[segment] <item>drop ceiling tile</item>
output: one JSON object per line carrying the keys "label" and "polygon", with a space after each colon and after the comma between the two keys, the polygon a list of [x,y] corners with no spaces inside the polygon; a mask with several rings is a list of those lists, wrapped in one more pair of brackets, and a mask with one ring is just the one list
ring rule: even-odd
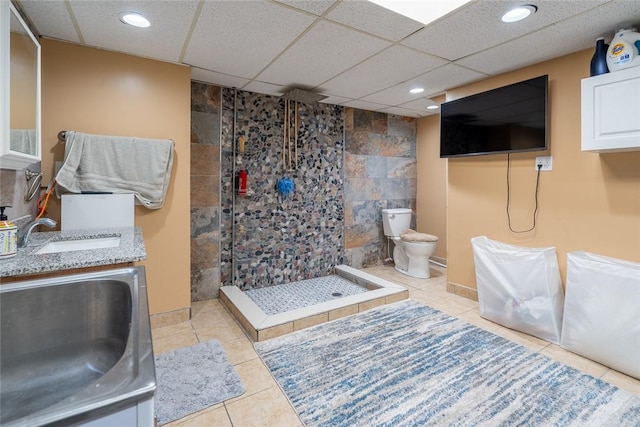
{"label": "drop ceiling tile", "polygon": [[[198,0],[172,1],[158,1],[102,0],[98,1],[70,0],[71,9],[76,17],[81,32],[87,45],[110,50],[167,61],[178,62],[189,29],[189,25],[194,18],[198,3]],[[122,12],[139,12],[151,22],[151,26],[147,28],[138,28],[122,23],[119,18]]]}
{"label": "drop ceiling tile", "polygon": [[242,87],[242,90],[264,94],[275,96],[280,96],[287,92],[287,88],[285,86],[272,84],[253,80],[246,85]]}
{"label": "drop ceiling tile", "polygon": [[[537,32],[460,60],[455,63],[471,68],[479,70],[488,74],[497,74],[561,56],[568,52],[572,53],[595,46],[595,40],[598,36],[609,34],[607,41],[613,37],[615,31],[608,22],[627,22],[630,18],[632,22],[640,22],[640,1],[620,1],[608,3],[585,13],[564,21],[562,25],[556,24],[543,29]],[[585,76],[590,71],[588,62],[585,66]]]}
{"label": "drop ceiling tile", "polygon": [[429,98],[423,97],[418,99],[399,105],[400,108],[404,108],[418,111],[431,114],[439,112],[439,110],[426,110],[427,106],[436,105],[441,105]]}
{"label": "drop ceiling tile", "polygon": [[377,111],[389,107],[389,105],[380,104],[376,103],[363,101],[359,100],[354,100],[340,104],[348,107],[360,109],[372,111]]}
{"label": "drop ceiling tile", "polygon": [[335,0],[276,0],[277,2],[282,3],[319,16],[323,15],[326,11],[330,7],[337,1]]}
{"label": "drop ceiling tile", "polygon": [[322,84],[321,91],[327,93],[345,95],[356,99],[392,86],[430,70],[444,65],[446,61],[436,57],[424,54],[400,45],[394,45],[361,63],[342,74]]}
{"label": "drop ceiling tile", "polygon": [[[455,64],[441,66],[386,88],[383,83],[425,66],[411,59],[398,59],[395,71],[392,57],[403,49],[380,37],[398,37],[392,32],[409,30],[376,23],[378,14],[355,16],[352,6],[359,4],[362,11],[369,10],[371,5],[360,4],[363,0],[253,0],[233,1],[211,0],[139,0],[135,1],[75,0],[19,0],[20,5],[42,36],[78,43],[83,42],[66,7],[72,8],[88,45],[105,49],[170,61],[184,49],[184,39],[188,33],[199,4],[202,8],[183,62],[200,64],[200,68],[192,67],[192,78],[226,87],[246,88],[273,93],[277,88],[294,85],[317,90],[332,95],[321,102],[339,104],[357,103],[356,108],[379,110],[392,106],[419,111],[424,97],[516,68],[593,47],[597,37],[604,36],[610,40],[616,27],[629,22],[640,24],[640,0],[535,0],[540,9],[533,19],[510,26],[497,22],[498,17],[488,13],[517,2],[513,0],[476,1],[398,42],[443,58],[460,58]],[[152,41],[148,36],[136,37],[141,31],[123,26],[113,15],[125,6],[145,7],[152,12]],[[422,84],[426,91],[417,98],[407,92],[410,86]],[[263,68],[270,79],[260,78],[261,82],[250,82]],[[371,90],[357,101],[348,91],[351,85],[359,97],[365,89]],[[318,18],[323,13],[342,23]],[[373,56],[393,45],[385,54]],[[398,17],[389,13],[390,23]],[[350,30],[344,23],[359,27]],[[356,69],[364,74],[353,77]],[[339,8],[343,8],[344,15],[340,17]],[[382,36],[369,35],[368,30]]]}
{"label": "drop ceiling tile", "polygon": [[237,77],[223,74],[195,67],[191,67],[191,79],[194,80],[209,83],[223,87],[240,88],[250,82],[250,80],[244,79]]}
{"label": "drop ceiling tile", "polygon": [[376,4],[366,1],[342,1],[324,17],[326,18],[371,34],[394,41],[398,41],[423,27],[423,24],[401,15],[390,11]]}
{"label": "drop ceiling tile", "polygon": [[[470,83],[487,77],[487,75],[453,64],[448,64],[441,67],[423,74],[419,76],[397,85],[374,94],[362,98],[363,101],[382,103],[393,106],[404,104],[434,94],[439,93],[447,89]],[[424,87],[425,91],[421,94],[413,94],[409,93],[410,89],[417,86]]]}
{"label": "drop ceiling tile", "polygon": [[377,110],[384,113],[402,116],[408,117],[412,117],[416,118],[434,114],[427,111],[418,111],[410,109],[399,107],[389,107],[384,109]]}
{"label": "drop ceiling tile", "polygon": [[354,99],[339,96],[329,95],[328,96],[328,97],[322,100],[318,101],[320,103],[332,104],[337,105],[343,105],[343,104],[353,100]]}
{"label": "drop ceiling tile", "polygon": [[206,1],[204,5],[185,55],[184,61],[192,65],[244,78],[252,78],[273,60],[309,26],[315,21],[314,17],[279,4],[262,1],[252,1],[249,8],[246,1]]}
{"label": "drop ceiling tile", "polygon": [[328,22],[320,21],[280,57],[258,76],[259,80],[287,86],[294,86],[302,84],[309,87],[314,87],[360,62],[390,45],[390,43],[375,37]]}
{"label": "drop ceiling tile", "polygon": [[[535,3],[538,7],[538,11],[526,20],[515,23],[508,24],[501,22],[501,16],[513,6],[514,2],[510,0],[497,0],[493,1],[477,1],[442,19],[405,39],[400,43],[452,61],[492,47],[506,41],[511,40],[591,9],[610,0],[539,0]],[[542,49],[547,47],[542,45],[537,48]]]}
{"label": "drop ceiling tile", "polygon": [[36,28],[37,32],[41,35],[65,41],[76,43],[80,43],[81,39],[75,29],[74,25],[63,0],[53,0],[45,2],[33,0],[23,0],[19,2],[24,11]]}

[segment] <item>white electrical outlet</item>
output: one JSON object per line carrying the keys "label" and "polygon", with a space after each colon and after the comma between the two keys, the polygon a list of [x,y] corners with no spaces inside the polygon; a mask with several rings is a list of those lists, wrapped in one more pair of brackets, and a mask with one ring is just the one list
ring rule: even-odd
{"label": "white electrical outlet", "polygon": [[538,166],[541,165],[543,166],[539,169],[542,171],[551,171],[552,169],[552,156],[538,156],[537,158],[536,156],[536,161],[534,166],[536,171],[537,169],[538,171]]}

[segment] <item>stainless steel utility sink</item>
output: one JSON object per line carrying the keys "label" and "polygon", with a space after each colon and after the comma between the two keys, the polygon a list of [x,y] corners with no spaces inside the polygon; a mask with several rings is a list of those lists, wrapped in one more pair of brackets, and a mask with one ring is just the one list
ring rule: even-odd
{"label": "stainless steel utility sink", "polygon": [[84,421],[125,408],[152,396],[155,390],[155,374],[149,322],[144,266],[23,282],[0,286],[0,373],[2,380],[0,391],[0,424],[4,426],[38,426],[55,422],[70,424],[80,419]]}

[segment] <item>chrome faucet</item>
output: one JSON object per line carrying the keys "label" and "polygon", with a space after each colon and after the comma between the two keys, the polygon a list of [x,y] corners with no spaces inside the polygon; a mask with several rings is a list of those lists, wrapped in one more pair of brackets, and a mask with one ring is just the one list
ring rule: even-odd
{"label": "chrome faucet", "polygon": [[48,218],[39,218],[30,223],[23,227],[26,231],[18,230],[18,248],[22,248],[27,246],[30,237],[32,232],[37,226],[41,225],[45,225],[50,228],[56,227],[57,223],[56,221]]}

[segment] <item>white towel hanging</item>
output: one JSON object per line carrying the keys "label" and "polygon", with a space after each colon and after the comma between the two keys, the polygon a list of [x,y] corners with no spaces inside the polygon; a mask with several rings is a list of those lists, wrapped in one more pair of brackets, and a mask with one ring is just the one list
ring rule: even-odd
{"label": "white towel hanging", "polygon": [[174,144],[173,140],[151,139],[131,137],[93,135],[70,131],[66,131],[65,160],[55,179],[61,192],[69,192],[73,193],[92,192],[133,193],[142,205],[150,209],[162,208],[170,180],[173,161]]}

